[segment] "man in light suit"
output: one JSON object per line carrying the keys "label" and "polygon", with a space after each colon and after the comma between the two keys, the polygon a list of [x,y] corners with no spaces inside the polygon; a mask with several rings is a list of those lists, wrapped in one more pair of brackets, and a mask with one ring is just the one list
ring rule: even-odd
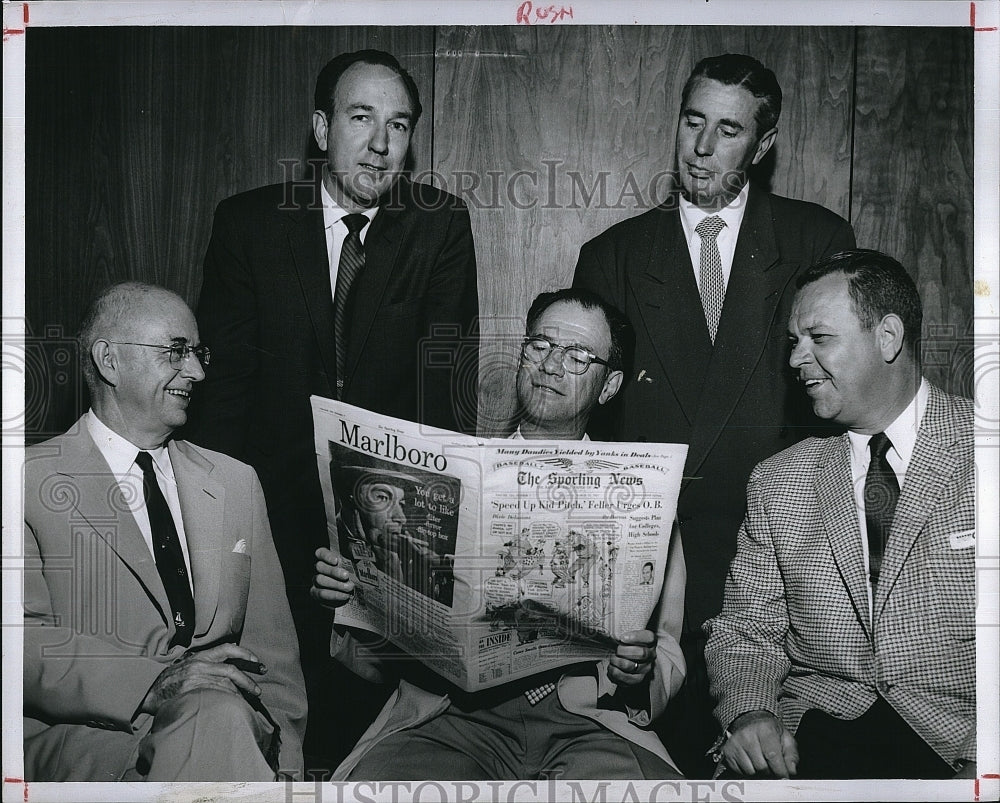
{"label": "man in light suit", "polygon": [[169,437],[183,423],[194,386],[204,378],[210,352],[201,345],[194,317],[181,298],[163,288],[128,282],[103,291],[86,314],[80,344],[93,406],[68,433],[27,450],[25,470],[24,715],[25,778],[30,781],[266,781],[301,772],[306,699],[294,633],[259,483],[253,469],[228,457]]}
{"label": "man in light suit", "polygon": [[[683,552],[675,532],[658,605],[648,628],[624,634],[615,652],[599,662],[584,662],[477,693],[463,693],[414,662],[393,665],[349,635],[337,639],[337,659],[374,680],[388,680],[396,671],[404,679],[375,722],[334,774],[334,780],[449,779],[616,779],[681,777],[650,725],[682,683],[685,665],[679,645],[685,575]],[[514,439],[583,439],[590,411],[613,398],[626,372],[634,336],[625,316],[589,292],[573,289],[541,294],[530,308],[517,381],[517,396],[523,417]],[[355,587],[333,551],[318,550],[313,595],[322,602],[336,608],[348,600]]]}
{"label": "man in light suit", "polygon": [[[404,172],[421,107],[417,85],[392,55],[381,51],[365,50],[337,55],[317,76],[312,124],[315,141],[327,159],[313,180],[262,187],[221,201],[216,212],[198,308],[199,327],[213,349],[214,367],[194,408],[186,438],[250,463],[260,476],[299,637],[312,714],[323,730],[331,715],[343,721],[344,752],[355,740],[341,700],[331,697],[338,671],[327,655],[328,613],[317,608],[308,597],[313,551],[326,542],[325,516],[314,450],[310,395],[338,398],[369,410],[425,424],[474,433],[476,424],[478,365],[476,261],[469,212],[461,200],[427,184],[411,183]],[[354,236],[364,261],[348,291],[340,283]],[[371,691],[356,686],[347,695],[358,704]],[[326,743],[306,752],[329,754],[338,746]],[[361,226],[356,235],[349,234],[348,222],[356,220]],[[338,286],[343,290],[343,305],[337,313]]]}
{"label": "man in light suit", "polygon": [[856,244],[849,223],[818,205],[773,195],[747,178],[750,169],[765,157],[775,141],[782,96],[775,74],[750,56],[727,54],[701,60],[685,84],[676,132],[676,169],[679,188],[658,207],[614,226],[582,247],[573,284],[595,291],[627,314],[637,329],[636,377],[626,385],[610,416],[594,416],[590,434],[618,440],[689,443],[678,512],[689,570],[683,645],[689,666],[685,686],[672,703],[663,737],[685,774],[702,778],[713,770],[704,755],[716,732],[704,669],[702,623],[719,611],[726,569],[735,551],[736,535],[745,512],[744,489],[753,465],[805,436],[817,422],[796,392],[787,369],[787,347],[784,333],[797,273],[822,257]]}
{"label": "man in light suit", "polygon": [[787,329],[793,346],[790,361],[817,415],[847,428],[846,435],[807,439],[758,465],[747,488],[748,509],[726,585],[722,613],[707,623],[707,658],[718,720],[727,731],[718,756],[731,770],[747,775],[817,778],[923,778],[974,777],[976,760],[975,667],[975,517],[973,413],[971,401],[946,394],[921,377],[918,347],[922,316],[917,288],[899,263],[875,251],[858,250],[839,253],[802,274]]}

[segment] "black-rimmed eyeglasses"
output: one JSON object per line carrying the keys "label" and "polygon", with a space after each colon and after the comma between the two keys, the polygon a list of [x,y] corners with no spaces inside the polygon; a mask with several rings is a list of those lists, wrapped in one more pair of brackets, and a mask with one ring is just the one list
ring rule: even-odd
{"label": "black-rimmed eyeglasses", "polygon": [[565,372],[576,375],[585,373],[593,362],[611,368],[609,363],[582,346],[572,345],[566,346],[555,343],[542,336],[529,336],[522,341],[521,353],[524,358],[531,362],[540,364],[546,360],[552,351],[557,349],[562,351],[561,365]]}
{"label": "black-rimmed eyeglasses", "polygon": [[211,357],[210,349],[205,345],[191,346],[186,343],[160,344],[154,344],[119,341],[107,341],[111,343],[121,345],[129,345],[160,349],[169,355],[169,360],[172,367],[179,367],[189,356],[194,355],[203,367],[209,365]]}

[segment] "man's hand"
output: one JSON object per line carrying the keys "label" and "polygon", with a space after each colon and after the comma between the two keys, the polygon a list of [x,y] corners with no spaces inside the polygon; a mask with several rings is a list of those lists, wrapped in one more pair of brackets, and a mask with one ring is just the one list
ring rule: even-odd
{"label": "man's hand", "polygon": [[353,596],[355,589],[355,585],[346,569],[340,566],[340,556],[332,550],[327,548],[318,548],[315,553],[317,560],[315,566],[316,571],[310,593],[313,598],[326,607],[335,610],[348,602]]}
{"label": "man's hand", "polygon": [[777,777],[788,778],[796,774],[798,758],[797,746],[793,735],[789,732],[775,715],[768,711],[758,710],[741,715],[729,727],[731,735],[722,746],[722,756],[727,766],[732,770],[746,776],[769,772]]}
{"label": "man's hand", "polygon": [[608,672],[608,678],[618,685],[633,686],[641,684],[652,670],[655,660],[656,635],[650,630],[636,630],[623,634],[615,654],[611,657]]}
{"label": "man's hand", "polygon": [[235,693],[242,692],[258,697],[262,690],[246,672],[263,675],[267,669],[251,651],[234,644],[226,643],[198,652],[188,652],[177,662],[165,668],[151,686],[139,708],[140,712],[155,715],[163,705],[185,692],[205,688],[214,688]]}

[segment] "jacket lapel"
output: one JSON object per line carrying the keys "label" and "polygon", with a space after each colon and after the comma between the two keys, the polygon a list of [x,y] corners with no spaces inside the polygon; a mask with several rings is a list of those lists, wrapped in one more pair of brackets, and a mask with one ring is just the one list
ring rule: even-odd
{"label": "jacket lapel", "polygon": [[859,620],[870,639],[872,634],[868,595],[868,580],[865,572],[860,529],[853,491],[847,435],[827,439],[814,482],[814,486],[824,527],[830,542],[833,558]]}
{"label": "jacket lapel", "polygon": [[[729,420],[777,326],[784,330],[785,322],[774,321],[780,299],[795,271],[794,263],[780,264],[768,195],[751,187],[747,208],[740,231],[718,331],[701,390],[689,453],[688,471],[697,471]],[[701,325],[707,342],[707,332],[703,319]]]}
{"label": "jacket lapel", "polygon": [[[336,376],[336,351],[334,339],[333,306],[328,255],[319,183],[296,188],[298,201],[288,213],[290,225],[287,237],[290,251],[317,344],[322,365],[327,377],[332,378]],[[331,378],[329,392],[333,393],[333,382]]]}
{"label": "jacket lapel", "polygon": [[884,559],[873,608],[877,620],[915,542],[936,506],[943,490],[951,486],[950,480],[959,466],[959,460],[952,447],[959,434],[947,426],[944,401],[941,391],[931,385],[928,403],[905,476],[886,548]]}
{"label": "jacket lapel", "polygon": [[170,623],[169,602],[153,558],[119,485],[110,468],[89,434],[83,419],[77,423],[78,434],[63,439],[64,450],[59,473],[70,479],[76,490],[72,504],[80,521],[84,522],[115,554],[128,568],[157,607],[165,623]]}
{"label": "jacket lapel", "polygon": [[213,623],[219,603],[222,555],[224,527],[225,487],[210,477],[214,465],[184,442],[171,441],[168,446],[176,481],[191,565],[195,603],[195,637],[204,635]]}
{"label": "jacket lapel", "polygon": [[659,209],[658,218],[653,221],[651,238],[644,242],[633,243],[635,264],[629,275],[634,277],[631,289],[644,326],[665,378],[689,422],[693,421],[700,404],[702,385],[690,378],[702,376],[711,354],[711,345],[679,213],[675,204],[669,204]]}

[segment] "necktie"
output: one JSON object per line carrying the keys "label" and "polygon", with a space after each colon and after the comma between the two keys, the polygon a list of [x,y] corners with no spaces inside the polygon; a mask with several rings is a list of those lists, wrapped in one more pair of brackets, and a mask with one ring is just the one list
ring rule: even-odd
{"label": "necktie", "polygon": [[726,224],[719,216],[712,216],[704,219],[698,224],[695,230],[701,237],[699,276],[700,293],[709,333],[713,344],[715,339],[722,310],[725,293],[725,286],[721,258],[717,243],[717,237]]}
{"label": "necktie", "polygon": [[893,444],[884,433],[878,433],[870,438],[869,445],[871,456],[864,489],[865,516],[868,536],[870,577],[873,588],[877,585],[885,546],[893,520],[899,493],[899,487],[895,473],[886,459],[886,454]]}
{"label": "necktie", "polygon": [[171,643],[187,646],[191,643],[194,621],[194,603],[180,544],[173,519],[154,473],[152,457],[148,452],[140,451],[134,460],[143,472],[144,497],[153,541],[155,562],[168,598],[176,631]]}
{"label": "necktie", "polygon": [[349,231],[348,235],[343,244],[338,269],[334,298],[334,325],[337,379],[337,399],[341,398],[344,385],[347,345],[347,313],[351,287],[356,277],[364,265],[365,259],[363,247],[360,237],[360,231],[368,222],[368,218],[362,214],[348,214],[341,219]]}

